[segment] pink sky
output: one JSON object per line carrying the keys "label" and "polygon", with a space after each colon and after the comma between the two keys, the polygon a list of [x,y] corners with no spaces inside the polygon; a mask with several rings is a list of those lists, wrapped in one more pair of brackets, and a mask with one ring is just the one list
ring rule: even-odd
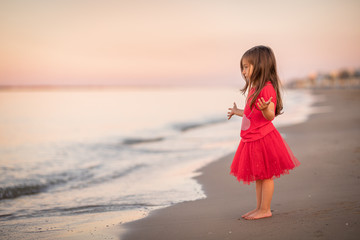
{"label": "pink sky", "polygon": [[168,1],[88,1],[35,0],[33,1],[7,0],[0,2],[0,85],[36,85],[40,84],[53,85],[105,84],[126,85],[200,85],[234,85],[240,82],[239,60],[244,51],[255,45],[263,44],[272,47],[278,60],[279,75],[284,80],[305,76],[310,73],[360,67],[360,1],[299,1],[295,3],[288,1]]}

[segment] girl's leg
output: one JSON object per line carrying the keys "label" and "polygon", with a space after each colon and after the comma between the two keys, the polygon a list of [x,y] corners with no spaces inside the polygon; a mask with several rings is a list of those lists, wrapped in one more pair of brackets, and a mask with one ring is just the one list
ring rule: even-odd
{"label": "girl's leg", "polygon": [[274,190],[274,183],[273,179],[266,179],[262,181],[261,198],[261,203],[259,209],[255,212],[244,218],[248,219],[258,219],[272,216],[271,211],[271,203]]}
{"label": "girl's leg", "polygon": [[258,210],[259,209],[260,209],[262,198],[262,184],[263,180],[256,180],[256,196],[257,204],[255,209],[246,213],[247,214],[242,215],[243,219],[244,218],[252,214]]}
{"label": "girl's leg", "polygon": [[264,211],[270,211],[271,209],[271,203],[274,190],[274,183],[273,179],[265,179],[262,186],[262,192],[263,192],[262,196],[262,200],[260,209]]}

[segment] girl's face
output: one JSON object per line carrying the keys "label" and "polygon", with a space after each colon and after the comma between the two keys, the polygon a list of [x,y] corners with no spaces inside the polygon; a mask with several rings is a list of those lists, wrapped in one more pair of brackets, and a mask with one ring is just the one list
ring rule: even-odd
{"label": "girl's face", "polygon": [[243,68],[242,73],[245,78],[246,78],[246,80],[250,81],[251,76],[253,72],[254,67],[252,66],[254,65],[250,64],[245,58],[242,61],[242,66]]}

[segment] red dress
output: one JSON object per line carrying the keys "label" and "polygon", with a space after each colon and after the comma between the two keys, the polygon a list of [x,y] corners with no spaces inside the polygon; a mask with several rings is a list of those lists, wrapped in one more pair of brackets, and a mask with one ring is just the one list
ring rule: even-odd
{"label": "red dress", "polygon": [[[279,177],[284,174],[288,174],[290,170],[301,164],[295,157],[287,144],[272,123],[264,117],[261,111],[260,112],[255,105],[251,110],[249,105],[251,101],[248,98],[244,111],[241,130],[241,141],[232,162],[230,174],[234,175],[238,180],[248,184],[253,181],[264,179],[271,179],[274,177]],[[260,92],[258,98],[263,97],[266,102],[272,97],[272,101],[275,105],[276,109],[276,93],[271,83],[269,81]],[[250,90],[249,97],[254,92],[254,88]]]}

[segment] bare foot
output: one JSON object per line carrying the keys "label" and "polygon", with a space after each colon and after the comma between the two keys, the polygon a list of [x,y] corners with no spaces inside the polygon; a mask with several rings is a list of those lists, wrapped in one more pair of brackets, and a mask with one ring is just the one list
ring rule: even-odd
{"label": "bare foot", "polygon": [[268,211],[264,211],[259,209],[255,212],[245,217],[245,219],[250,220],[254,220],[264,218],[271,217],[272,215],[271,211],[270,210]]}
{"label": "bare foot", "polygon": [[241,216],[243,218],[244,218],[256,212],[258,209],[254,209],[254,210],[248,212]]}

